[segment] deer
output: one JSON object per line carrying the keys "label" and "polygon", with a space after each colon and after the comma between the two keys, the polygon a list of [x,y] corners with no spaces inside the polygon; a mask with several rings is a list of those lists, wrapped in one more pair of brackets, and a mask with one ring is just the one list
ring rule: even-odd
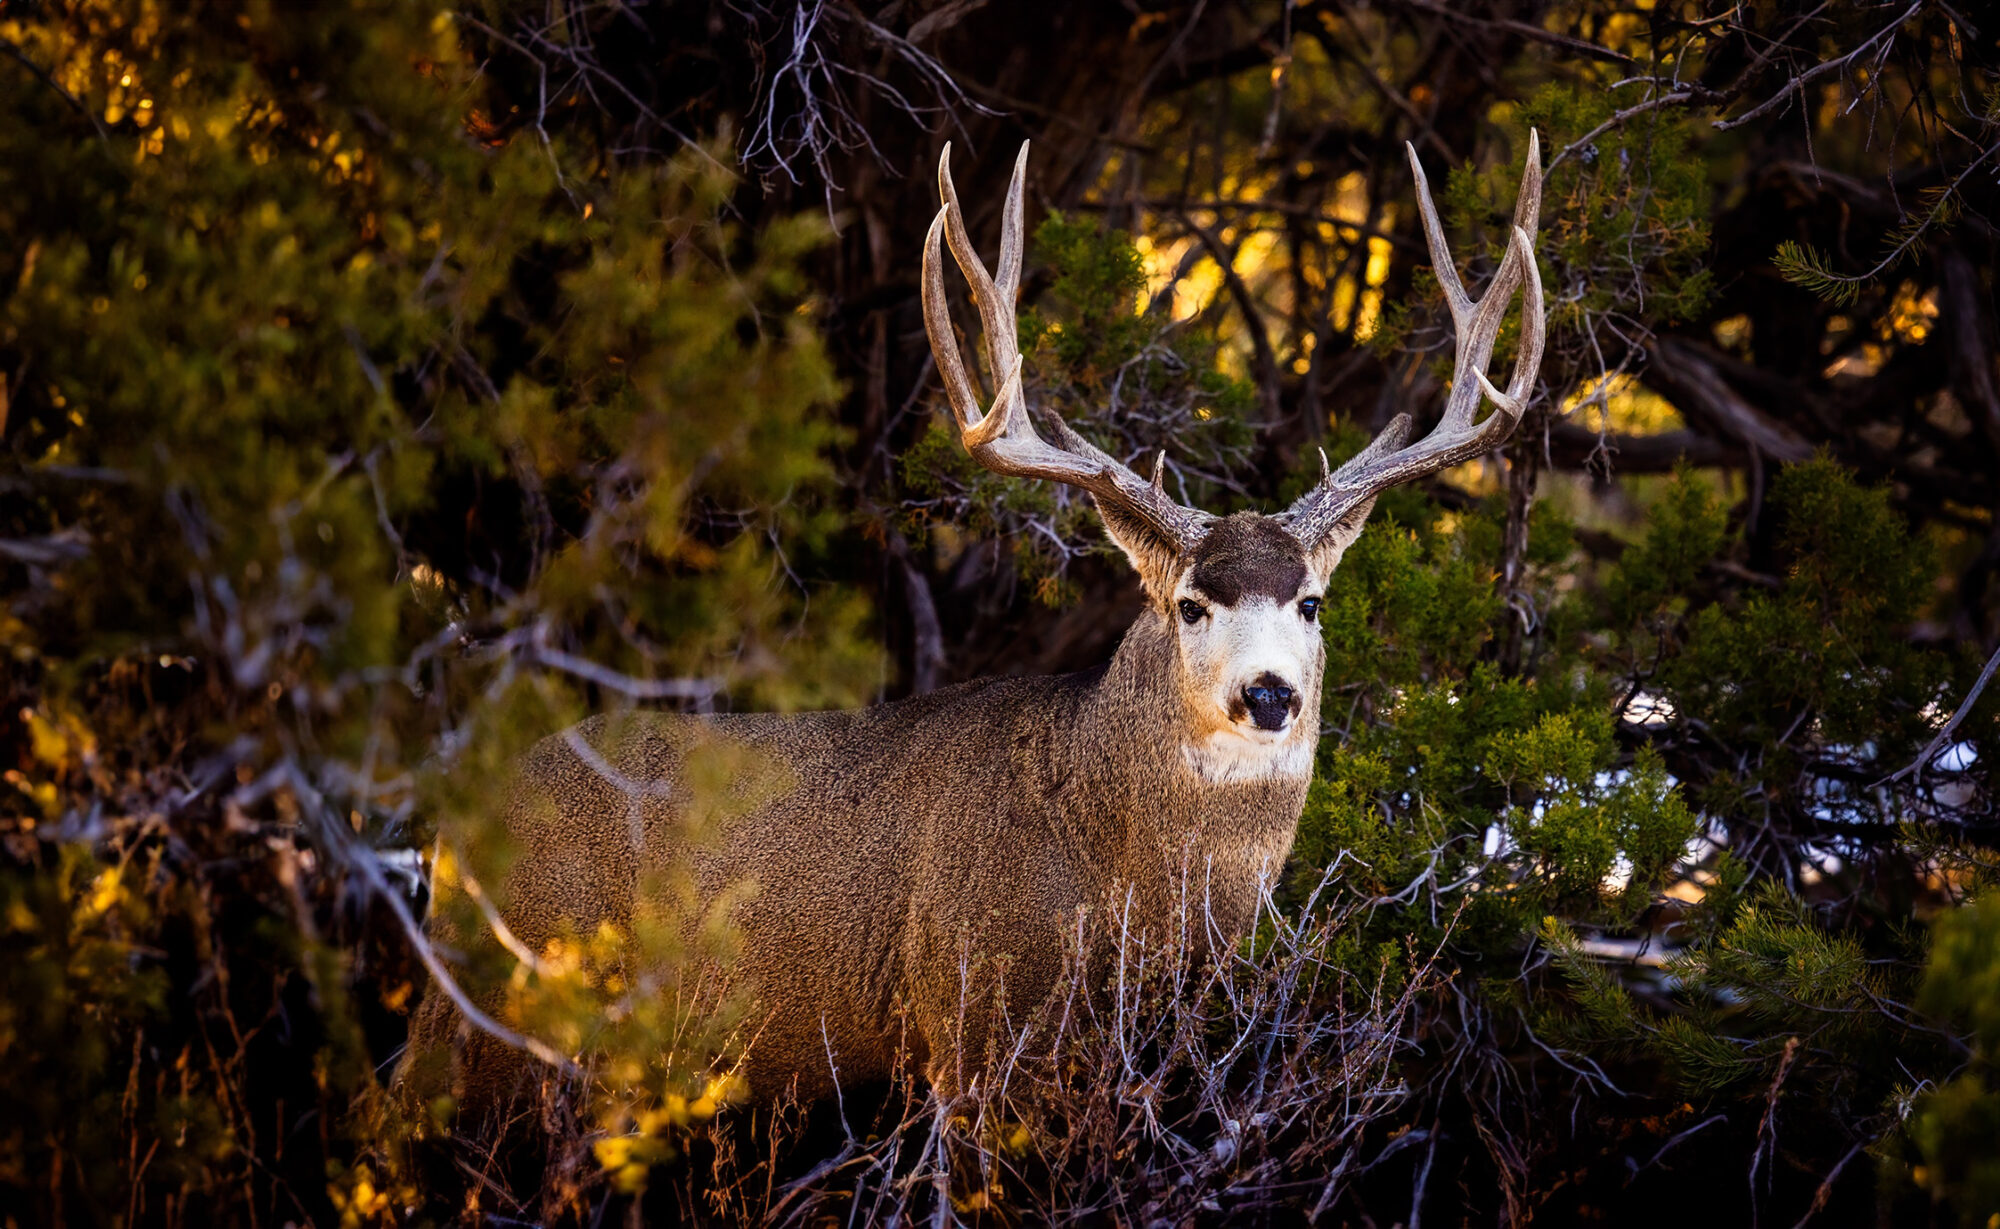
{"label": "deer", "polygon": [[[937,170],[942,205],[925,238],[920,295],[929,341],[959,436],[971,456],[994,473],[1067,485],[1086,493],[1143,588],[1144,607],[1104,666],[1061,676],[984,678],[857,711],[706,715],[648,711],[593,717],[526,753],[504,819],[521,850],[501,914],[519,942],[537,948],[562,932],[627,921],[647,871],[682,858],[701,902],[729,901],[739,947],[728,973],[756,996],[741,1070],[752,1098],[819,1097],[914,1069],[943,1095],[971,1086],[996,1009],[968,1003],[967,968],[995,969],[1011,1002],[1033,1004],[1064,976],[1065,937],[1090,912],[1117,909],[1128,928],[1162,937],[1196,893],[1209,943],[1231,943],[1245,933],[1291,850],[1314,769],[1325,653],[1317,619],[1333,574],[1384,491],[1492,452],[1512,434],[1534,392],[1545,341],[1544,302],[1534,246],[1542,192],[1538,136],[1531,134],[1505,254],[1481,299],[1472,299],[1455,269],[1417,152],[1406,145],[1428,250],[1455,328],[1455,371],[1436,429],[1411,443],[1412,415],[1398,413],[1363,451],[1334,470],[1321,450],[1319,482],[1282,512],[1215,515],[1171,500],[1163,484],[1164,450],[1146,478],[1025,398],[1015,316],[1024,252],[1025,143],[1004,200],[998,267],[989,273],[967,232],[945,145]],[[501,1105],[518,1092],[529,1058],[495,1036],[467,1027],[452,999],[432,991],[413,1019],[410,1053],[448,1046],[460,1112]],[[683,836],[686,765],[722,742],[745,754],[740,813],[707,842]],[[969,284],[994,397],[985,407],[968,373],[946,298],[942,250],[946,245]],[[1507,309],[1523,286],[1517,361],[1504,392],[1485,374]],[[434,942],[458,940],[434,920]]]}

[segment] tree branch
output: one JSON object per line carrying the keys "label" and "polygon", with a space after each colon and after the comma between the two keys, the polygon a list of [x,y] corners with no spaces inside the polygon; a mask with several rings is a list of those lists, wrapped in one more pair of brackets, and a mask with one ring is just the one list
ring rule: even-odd
{"label": "tree branch", "polygon": [[1772,418],[1749,403],[1728,384],[1715,363],[1694,344],[1668,337],[1655,341],[1642,379],[1668,397],[1692,423],[1701,423],[1777,462],[1796,462],[1811,458],[1813,445],[1792,428]]}
{"label": "tree branch", "polygon": [[1267,422],[1275,422],[1278,416],[1280,384],[1278,364],[1255,298],[1234,267],[1234,252],[1225,247],[1214,232],[1182,213],[1180,220],[1205,246],[1221,271],[1225,284],[1236,301],[1245,322],[1252,346],[1262,404]]}
{"label": "tree branch", "polygon": [[25,67],[40,81],[92,124],[100,141],[108,144],[109,133],[94,111],[67,90],[27,55],[23,49],[10,40],[0,37],[0,48]]}

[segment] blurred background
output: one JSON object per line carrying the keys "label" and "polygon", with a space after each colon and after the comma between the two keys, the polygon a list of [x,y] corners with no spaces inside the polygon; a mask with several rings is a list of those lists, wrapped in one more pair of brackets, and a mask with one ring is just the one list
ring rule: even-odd
{"label": "blurred background", "polygon": [[[1474,292],[1497,266],[1531,130],[1548,177],[1538,240],[1551,340],[1535,404],[1503,452],[1386,499],[1328,595],[1326,733],[1285,899],[1301,915],[1340,901],[1343,968],[1390,972],[1445,953],[1406,1029],[1394,1112],[1356,1126],[1356,1172],[1333,1181],[1280,1132],[1192,1188],[1168,1165],[1084,1173],[1072,1212],[1143,1220],[1317,1214],[1347,1223],[1678,1218],[1692,1206],[1727,1223],[1988,1223],[2000,1213],[2000,908],[1994,902],[2000,454],[1995,282],[2000,233],[2000,18],[1951,3],[905,2],[184,4],[0,0],[0,1097],[0,1191],[9,1223],[415,1222],[483,1211],[541,1220],[670,1207],[695,1220],[772,1211],[710,1199],[667,1095],[697,1103],[727,1023],[637,1011],[617,968],[696,962],[657,933],[554,953],[430,951],[420,927],[438,873],[475,920],[511,857],[492,820],[514,754],[591,710],[809,709],[893,700],[982,675],[1077,670],[1106,661],[1142,597],[1080,496],[979,471],[950,431],[917,296],[945,144],[971,232],[990,255],[1016,149],[1031,141],[1021,330],[1029,397],[1135,466],[1164,448],[1169,489],[1208,510],[1277,509],[1399,412],[1439,412],[1452,338],[1415,212],[1412,147]],[[537,1192],[467,1197],[407,1158],[446,1133],[450,1106],[400,1106],[385,1087],[412,1005],[447,968],[468,987],[511,987],[500,1026],[602,1064],[565,1129],[581,1151]],[[939,1194],[922,1215],[1026,1217],[1001,1189],[972,1211]]]}

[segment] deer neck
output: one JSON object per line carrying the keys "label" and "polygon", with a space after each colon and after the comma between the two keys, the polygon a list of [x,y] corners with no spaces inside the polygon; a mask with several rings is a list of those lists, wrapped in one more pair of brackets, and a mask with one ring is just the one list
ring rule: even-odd
{"label": "deer neck", "polygon": [[[1147,917],[1171,917],[1183,906],[1199,907],[1231,934],[1252,923],[1260,896],[1278,877],[1291,848],[1311,777],[1317,722],[1311,719],[1264,755],[1243,755],[1215,741],[1192,716],[1176,679],[1175,644],[1165,617],[1149,609],[1128,632],[1109,666],[1079,707],[1068,770],[1088,799],[1074,835],[1093,851],[1088,861],[1104,868],[1101,885],[1120,901],[1130,892]],[[1318,678],[1310,680],[1305,713],[1317,715]]]}

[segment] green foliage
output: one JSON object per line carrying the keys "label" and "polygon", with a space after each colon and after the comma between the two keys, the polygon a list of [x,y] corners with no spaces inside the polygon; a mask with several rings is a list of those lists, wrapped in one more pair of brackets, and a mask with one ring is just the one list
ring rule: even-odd
{"label": "green foliage", "polygon": [[[83,847],[63,848],[44,874],[0,873],[0,932],[8,958],[0,961],[0,1056],[11,1060],[0,1082],[15,1124],[31,1122],[55,1133],[63,1147],[86,1164],[90,1181],[110,1187],[117,1183],[120,1069],[127,1040],[115,1027],[123,1022],[154,1023],[166,1013],[167,978],[160,969],[143,967],[128,974],[134,946],[151,923],[149,903],[130,890],[138,876],[98,864]],[[175,1120],[177,1145],[164,1160],[175,1169],[194,1167],[232,1149],[232,1140],[214,1119],[213,1107],[178,1097],[159,1106],[158,1114]],[[42,1144],[17,1129],[0,1134],[0,1187],[23,1188],[36,1182]],[[45,1065],[30,1073],[18,1066],[25,1055]]]}
{"label": "green foliage", "polygon": [[[1648,329],[1696,318],[1714,295],[1714,275],[1708,268],[1710,194],[1702,163],[1690,155],[1696,120],[1661,109],[1607,129],[1553,164],[1555,154],[1602,126],[1621,105],[1611,91],[1551,81],[1507,115],[1503,126],[1512,155],[1483,166],[1454,166],[1437,197],[1447,232],[1482,236],[1482,247],[1459,250],[1459,263],[1472,293],[1480,293],[1479,269],[1496,270],[1505,254],[1528,132],[1539,131],[1545,164],[1542,223],[1535,241],[1547,303],[1550,349],[1543,377],[1560,388],[1603,376],[1603,356],[1587,343],[1607,320]],[[1442,316],[1442,294],[1432,273],[1419,270],[1410,301],[1388,304],[1368,344],[1384,355],[1430,340],[1421,326]],[[1519,321],[1510,318],[1495,353],[1505,360],[1517,344]]]}
{"label": "green foliage", "polygon": [[[1500,551],[1498,512],[1398,508],[1416,527],[1379,523],[1353,546],[1336,577],[1323,624],[1329,659],[1323,720],[1330,726],[1296,846],[1291,892],[1299,900],[1334,863],[1340,888],[1377,905],[1352,945],[1446,943],[1464,972],[1454,992],[1520,1012],[1521,1027],[1543,1044],[1619,1069],[1618,1081],[1653,1078],[1659,1095],[1728,1104],[1785,1086],[1787,1100],[1885,1122],[1899,1097],[1915,1106],[1911,1138],[1936,1189],[1965,1209],[1985,1209],[1988,1149],[1956,1143],[1993,1113],[1988,1067],[1923,1098],[1897,1091],[1913,1071],[1950,1071],[1950,1033],[1910,1014],[1923,950],[1916,936],[1817,904],[1798,878],[1822,879],[1812,840],[1856,859],[1868,854],[1828,827],[1895,839],[1914,802],[1906,793],[1863,787],[1911,761],[1936,728],[1925,707],[1967,679],[1968,662],[1912,645],[1907,631],[1928,603],[1937,563],[1874,490],[1824,458],[1780,470],[1769,490],[1775,579],[1722,601],[1717,568],[1744,544],[1710,482],[1685,468],[1660,492],[1637,539],[1606,565],[1546,551],[1530,567],[1525,587],[1542,622],[1526,670],[1510,676],[1494,663],[1492,629],[1508,617],[1491,584]],[[1978,1036],[1993,1025],[1984,994],[1992,936],[1967,914],[1941,928],[1922,1009]],[[1892,916],[1897,903],[1847,880],[1867,917]],[[1960,866],[1963,856],[1938,848],[1938,866]]]}
{"label": "green foliage", "polygon": [[1021,352],[1034,355],[1045,341],[1047,354],[1072,382],[1101,387],[1105,375],[1128,363],[1157,334],[1157,327],[1139,314],[1138,296],[1145,286],[1145,276],[1138,252],[1129,235],[1102,227],[1095,220],[1053,213],[1036,228],[1033,238],[1035,254],[1055,271],[1048,298],[1054,317],[1035,307],[1021,313],[1019,324]]}
{"label": "green foliage", "polygon": [[1857,300],[1866,284],[1864,279],[1843,277],[1832,270],[1825,256],[1810,245],[1794,240],[1781,241],[1773,257],[1773,263],[1785,280],[1809,290],[1828,303],[1837,306],[1850,306]]}
{"label": "green foliage", "polygon": [[1687,600],[1703,570],[1724,549],[1728,529],[1726,511],[1712,489],[1683,464],[1658,501],[1651,506],[1643,537],[1625,551],[1605,584],[1608,613],[1614,625],[1646,634],[1662,630],[1685,612]]}
{"label": "green foliage", "polygon": [[1899,266],[1905,259],[1920,253],[1933,232],[1951,230],[1961,213],[1961,201],[1955,185],[1937,185],[1922,189],[1920,207],[1910,210],[1885,239],[1886,253],[1877,264],[1861,275],[1844,275],[1835,271],[1829,258],[1810,244],[1794,240],[1781,240],[1773,256],[1773,263],[1785,280],[1806,289],[1830,305],[1844,307],[1853,305],[1864,292],[1875,288],[1880,275]]}
{"label": "green foliage", "polygon": [[2000,1136],[2000,898],[1990,893],[1937,919],[1917,1007],[1964,1034],[1970,1044],[1969,1059],[1954,1079],[1911,1099],[1910,1116],[1903,1129],[1922,1161],[1914,1172],[1916,1185],[1957,1207],[1962,1226],[1984,1225],[2000,1211],[2000,1153],[1993,1145]]}
{"label": "green foliage", "polygon": [[[1573,669],[1574,659],[1551,660],[1531,677],[1508,676],[1487,658],[1493,628],[1505,615],[1492,583],[1500,549],[1499,523],[1492,510],[1445,517],[1432,511],[1414,531],[1391,522],[1370,528],[1342,560],[1322,623],[1329,656],[1322,718],[1339,733],[1323,742],[1318,775],[1305,809],[1295,853],[1294,894],[1307,890],[1327,863],[1344,854],[1356,863],[1347,884],[1383,897],[1380,936],[1401,935],[1419,947],[1438,938],[1437,891],[1479,885],[1469,904],[1476,916],[1457,940],[1468,953],[1512,948],[1553,911],[1607,925],[1628,923],[1648,906],[1697,825],[1657,756],[1620,756],[1605,685]],[[1568,559],[1548,559],[1538,569],[1530,588],[1553,609],[1560,580],[1574,568]],[[1563,541],[1558,527],[1544,523],[1545,540]]]}
{"label": "green foliage", "polygon": [[[1544,199],[1562,204],[1541,238],[1545,285],[1582,286],[1585,294],[1571,303],[1556,295],[1550,302],[1551,328],[1589,329],[1591,317],[1609,315],[1664,324],[1695,318],[1714,292],[1714,275],[1704,264],[1709,248],[1709,187],[1702,162],[1689,154],[1697,120],[1661,109],[1595,136],[1547,174]],[[1518,111],[1517,128],[1537,127],[1554,152],[1595,131],[1619,109],[1622,100],[1609,91],[1549,83]],[[1455,172],[1451,198],[1455,209],[1491,211],[1492,182],[1463,184]]]}
{"label": "green foliage", "polygon": [[[1872,739],[1912,751],[1929,738],[1923,711],[1943,689],[1952,663],[1910,644],[1905,631],[1925,602],[1936,563],[1889,509],[1886,492],[1859,488],[1837,465],[1822,459],[1782,470],[1771,493],[1781,518],[1782,583],[1775,591],[1751,596],[1738,611],[1710,604],[1686,623],[1687,647],[1661,671],[1677,705],[1692,718],[1764,743],[1778,738],[1805,713],[1818,721],[1821,739],[1835,748]],[[1901,765],[1879,751],[1871,761],[1891,769]],[[1856,795],[1841,804],[1872,809],[1872,801]],[[1775,660],[1786,664],[1782,671],[1765,668]]]}
{"label": "green foliage", "polygon": [[[386,0],[356,7],[163,10],[153,6],[49,6],[0,16],[0,34],[54,83],[10,75],[0,103],[0,362],[18,382],[0,420],[0,540],[66,543],[44,563],[1,556],[6,850],[0,869],[1,1086],[0,1201],[53,1215],[82,1198],[146,1209],[179,1189],[183,1211],[264,1218],[302,1198],[326,1221],[372,1217],[403,1176],[394,1143],[413,1129],[381,1104],[379,1044],[422,987],[391,913],[377,847],[423,848],[438,830],[484,883],[501,884],[510,847],[497,820],[513,754],[587,708],[650,694],[779,709],[856,703],[880,678],[863,596],[818,582],[844,526],[827,501],[836,385],[799,266],[826,233],[811,217],[746,231],[727,217],[736,180],[709,149],[615,167],[582,138],[507,137],[488,118],[504,104],[462,46],[452,14]],[[475,945],[458,971],[473,990],[521,981],[500,1016],[603,1075],[582,1109],[596,1128],[675,1127],[666,1097],[698,1102],[718,1035],[664,1010],[654,993],[699,954],[667,915],[522,955]],[[283,1123],[236,1093],[248,1080],[282,1086]],[[105,124],[102,139],[70,109],[65,92]]]}
{"label": "green foliage", "polygon": [[1929,960],[1918,1006],[1935,1017],[1953,1021],[1986,1056],[2000,1055],[2000,898],[1988,896],[1941,916],[1934,929]]}

